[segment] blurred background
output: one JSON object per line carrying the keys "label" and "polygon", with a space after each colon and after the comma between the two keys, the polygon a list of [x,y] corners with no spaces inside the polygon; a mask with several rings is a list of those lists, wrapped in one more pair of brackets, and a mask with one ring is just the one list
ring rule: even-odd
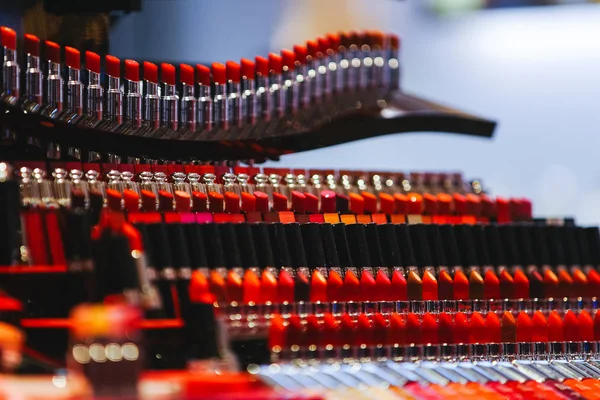
{"label": "blurred background", "polygon": [[587,224],[600,224],[600,166],[595,155],[600,149],[600,5],[585,1],[499,0],[221,0],[141,0],[133,8],[130,0],[124,12],[113,14],[90,35],[99,34],[106,25],[109,51],[117,57],[177,62],[210,62],[266,54],[330,31],[373,28],[397,32],[402,40],[402,85],[406,91],[497,120],[500,124],[492,140],[428,132],[396,135],[283,157],[279,164],[285,166],[406,171],[461,171],[469,178],[481,178],[492,194],[530,197],[533,201],[535,215],[551,216],[568,214]]}

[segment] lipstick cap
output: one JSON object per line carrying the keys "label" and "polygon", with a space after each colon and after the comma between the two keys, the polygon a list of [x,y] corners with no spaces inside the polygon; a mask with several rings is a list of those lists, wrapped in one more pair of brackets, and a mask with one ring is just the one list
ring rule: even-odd
{"label": "lipstick cap", "polygon": [[380,241],[381,250],[383,262],[383,265],[387,267],[402,266],[402,261],[394,224],[381,224],[377,226],[378,234]]}
{"label": "lipstick cap", "polygon": [[288,250],[288,247],[286,235],[283,224],[281,223],[275,223],[268,225],[271,244],[276,267],[290,267],[291,265],[290,254]]}
{"label": "lipstick cap", "polygon": [[315,223],[310,223],[306,224],[300,225],[305,254],[307,262],[306,266],[313,268],[324,267],[326,262],[324,253],[322,236],[319,224]]}
{"label": "lipstick cap", "polygon": [[64,236],[65,242],[64,244],[67,261],[74,261],[89,260],[91,256],[91,247],[90,238],[91,226],[88,213],[84,209],[78,208],[76,209],[67,211],[65,221],[65,231]]}
{"label": "lipstick cap", "polygon": [[422,267],[432,266],[431,250],[428,242],[426,225],[422,224],[417,224],[413,225],[409,225],[409,231],[412,243],[416,261],[417,266]]}
{"label": "lipstick cap", "polygon": [[223,252],[223,247],[217,224],[209,223],[207,224],[199,224],[201,236],[204,240],[207,258],[207,263],[210,268],[225,267],[225,258]]}
{"label": "lipstick cap", "polygon": [[439,226],[435,224],[426,225],[429,244],[432,252],[433,266],[448,266],[447,262],[442,239]]}
{"label": "lipstick cap", "polygon": [[579,228],[575,227],[569,227],[565,226],[560,228],[561,240],[562,240],[565,253],[565,262],[570,265],[582,265],[582,258],[577,242],[577,237]]}
{"label": "lipstick cap", "polygon": [[372,267],[379,267],[384,265],[382,253],[383,252],[382,245],[383,244],[379,235],[379,231],[376,223],[370,223],[365,225],[364,224],[364,228],[369,258],[369,265]]}
{"label": "lipstick cap", "polygon": [[326,223],[320,224],[321,229],[321,233],[323,241],[323,246],[326,266],[330,268],[332,267],[336,268],[340,266],[340,260],[339,262],[338,252],[334,235],[333,225]]}
{"label": "lipstick cap", "polygon": [[457,266],[461,265],[459,253],[455,235],[454,226],[449,224],[439,225],[439,231],[446,260],[448,266]]}
{"label": "lipstick cap", "polygon": [[172,223],[170,224],[166,224],[166,231],[169,243],[174,268],[190,267],[191,265],[187,244],[182,225],[178,223]]}
{"label": "lipstick cap", "polygon": [[341,194],[337,194],[336,197],[336,208],[337,212],[344,214],[348,213],[349,211],[349,197],[345,195]]}
{"label": "lipstick cap", "polygon": [[224,223],[222,224],[217,224],[219,233],[221,238],[221,242],[223,246],[223,250],[225,261],[225,266],[228,268],[235,268],[241,266],[241,258],[237,238],[235,234],[234,227],[234,223]]}
{"label": "lipstick cap", "polygon": [[16,210],[19,210],[21,202],[19,184],[17,181],[6,181],[0,183],[0,231],[2,239],[0,242],[0,265],[6,266],[15,264],[20,258],[21,232],[21,222],[19,214]]}
{"label": "lipstick cap", "polygon": [[332,225],[339,261],[339,266],[345,268],[353,267],[354,266],[352,258],[350,252],[348,244],[348,240],[345,228],[345,224],[341,223]]}
{"label": "lipstick cap", "polygon": [[551,265],[557,266],[560,265],[564,265],[566,261],[564,244],[561,235],[561,227],[555,226],[546,226],[547,242],[550,255]]}
{"label": "lipstick cap", "polygon": [[502,247],[505,257],[507,265],[521,265],[521,260],[519,256],[519,252],[517,246],[517,241],[515,233],[514,227],[509,225],[498,225],[498,230],[502,245]]}
{"label": "lipstick cap", "polygon": [[255,224],[250,224],[251,227],[255,250],[256,250],[258,266],[263,269],[267,267],[274,267],[275,263],[273,255],[273,251],[271,245],[267,224],[263,223],[257,223]]}
{"label": "lipstick cap", "polygon": [[395,225],[399,248],[404,267],[415,266],[416,263],[411,236],[409,233],[408,225],[404,224]]}
{"label": "lipstick cap", "polygon": [[475,244],[473,238],[472,229],[472,225],[455,225],[455,235],[462,264],[463,267],[476,266],[478,265],[476,252],[475,249]]}
{"label": "lipstick cap", "polygon": [[173,267],[173,260],[170,246],[165,227],[163,223],[154,223],[152,224],[147,224],[146,228],[150,245],[149,249],[152,254],[152,259],[156,268],[160,269],[168,267]]}
{"label": "lipstick cap", "polygon": [[294,268],[306,267],[307,263],[302,235],[299,223],[292,223],[290,224],[285,224],[284,229],[286,236],[290,256],[291,266]]}
{"label": "lipstick cap", "polygon": [[483,225],[478,224],[472,226],[472,232],[477,259],[480,266],[490,265],[491,261],[490,255],[487,243],[485,236],[484,229]]}
{"label": "lipstick cap", "polygon": [[590,251],[590,247],[588,241],[588,234],[586,228],[580,227],[576,228],[576,242],[578,246],[579,256],[580,254],[580,260],[582,265],[591,265],[595,263],[593,259]]}
{"label": "lipstick cap", "polygon": [[370,266],[370,257],[369,250],[367,247],[365,232],[365,226],[361,224],[351,224],[346,226],[346,231],[351,257],[356,267],[364,268]]}
{"label": "lipstick cap", "polygon": [[484,228],[484,232],[492,265],[497,266],[506,266],[506,260],[503,249],[497,225],[491,224]]}
{"label": "lipstick cap", "polygon": [[153,256],[152,245],[149,234],[148,235],[147,225],[142,223],[133,224],[140,234],[145,251],[146,264],[150,267],[156,267]]}
{"label": "lipstick cap", "polygon": [[221,355],[219,351],[218,342],[217,338],[219,334],[217,323],[214,312],[213,304],[201,303],[191,303],[189,310],[189,314],[190,318],[186,321],[187,344],[190,346],[187,355],[188,360],[198,360],[216,358],[220,358]]}
{"label": "lipstick cap", "polygon": [[256,251],[254,243],[255,243],[250,225],[251,224],[242,223],[240,224],[235,224],[234,227],[236,233],[238,246],[241,253],[241,267],[248,268],[257,267],[258,263]]}
{"label": "lipstick cap", "polygon": [[538,265],[545,265],[551,262],[550,254],[548,248],[548,241],[546,227],[542,226],[536,226],[531,228],[532,230],[532,236],[533,246],[534,258]]}
{"label": "lipstick cap", "polygon": [[600,265],[600,231],[598,227],[588,227],[590,228],[585,228],[587,239],[588,246],[591,259],[593,265]]}
{"label": "lipstick cap", "polygon": [[183,224],[183,229],[189,253],[191,266],[193,268],[199,268],[208,266],[207,254],[204,239],[202,236],[199,225],[194,223]]}

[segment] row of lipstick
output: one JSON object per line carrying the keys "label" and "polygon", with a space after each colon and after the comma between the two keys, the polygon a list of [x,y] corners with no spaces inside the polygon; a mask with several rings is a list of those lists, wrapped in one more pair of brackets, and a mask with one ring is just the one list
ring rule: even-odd
{"label": "row of lipstick", "polygon": [[[146,248],[155,267],[159,269],[169,265],[180,267],[187,265],[200,266],[206,262],[205,281],[220,303],[257,304],[307,302],[348,302],[432,300],[461,300],[595,297],[600,295],[600,277],[592,265],[598,265],[597,255],[590,255],[590,246],[598,247],[598,229],[524,226],[416,225],[324,224],[206,224],[197,226],[198,232],[204,239],[205,259],[194,259],[195,244],[188,245],[190,258],[186,255],[180,261],[181,253],[185,254],[185,244],[172,245],[171,252],[174,262],[164,260],[164,250],[169,244],[158,245],[161,228],[159,224],[138,225],[149,237]],[[530,235],[536,238],[536,253],[531,249]],[[521,249],[532,254],[517,253],[516,238]],[[567,258],[562,251],[567,248],[569,253]],[[546,251],[552,246],[552,255]],[[487,250],[492,249],[492,258]]]}
{"label": "row of lipstick", "polygon": [[[329,34],[277,54],[271,52],[267,58],[258,56],[254,61],[243,58],[240,63],[229,61],[225,64],[213,63],[211,67],[179,64],[179,82],[182,88],[178,94],[175,66],[165,63],[160,64],[160,81],[157,66],[149,62],[143,62],[143,80],[140,80],[139,63],[133,60],[125,60],[125,82],[121,82],[121,60],[108,54],[105,58],[105,85],[101,79],[101,56],[89,51],[85,53],[86,84],[82,83],[80,51],[65,46],[65,72],[63,76],[60,45],[46,40],[43,68],[39,40],[35,35],[25,34],[24,43],[26,60],[24,93],[19,90],[20,72],[16,33],[11,28],[1,27],[1,43],[4,48],[2,96],[11,103],[20,103],[28,111],[41,112],[51,117],[88,126],[145,136],[192,139],[198,137],[199,132],[231,128],[292,114],[328,99],[348,91],[399,88],[398,60],[399,38],[379,32]],[[146,89],[142,95],[142,81]]]}
{"label": "row of lipstick", "polygon": [[443,362],[399,363],[388,361],[373,363],[313,363],[309,368],[304,365],[274,364],[253,368],[252,372],[274,387],[300,393],[311,393],[324,399],[402,399],[435,400],[450,399],[523,400],[528,399],[545,400],[573,400],[596,399],[600,384],[600,363],[597,359],[577,360],[529,361],[525,360],[492,362],[484,361],[473,363],[468,361],[458,362]]}
{"label": "row of lipstick", "polygon": [[[379,313],[302,315],[294,314],[284,316],[277,314],[270,319],[269,334],[269,348],[275,353],[283,353],[282,357],[298,356],[311,351],[316,355],[329,351],[333,355],[345,349],[390,346],[461,344],[520,344],[516,347],[508,346],[502,354],[500,348],[496,349],[497,354],[484,353],[480,354],[449,354],[445,352],[434,357],[433,351],[428,357],[461,358],[468,356],[474,359],[504,356],[508,358],[517,356],[530,357],[535,353],[542,357],[549,354],[575,356],[582,353],[597,353],[596,342],[600,340],[600,313],[593,316],[584,309],[577,314],[569,310],[562,315],[558,311],[544,312],[539,310],[531,313],[523,311],[516,313],[512,311],[480,313],[431,313],[385,314]],[[557,346],[534,348],[530,343],[559,343],[564,342],[592,342],[588,345]]]}
{"label": "row of lipstick", "polygon": [[[106,204],[113,209],[131,211],[162,211],[232,213],[259,213],[291,211],[297,214],[327,214],[339,212],[360,215],[384,214],[377,217],[363,217],[371,221],[387,221],[391,215],[413,215],[411,222],[457,223],[475,222],[479,219],[494,219],[500,222],[531,220],[531,203],[526,199],[500,197],[493,199],[483,194],[438,191],[434,194],[419,191],[419,185],[412,186],[407,179],[397,182],[392,179],[386,179],[386,186],[382,186],[382,177],[375,175],[372,180],[359,179],[355,182],[352,177],[345,175],[338,178],[331,175],[325,178],[316,174],[310,177],[288,173],[284,176],[275,173],[250,176],[244,173],[227,172],[222,175],[176,172],[171,175],[161,172],[142,171],[137,175],[129,171],[110,170],[105,175],[104,181],[98,171],[90,170],[86,173],[75,169],[67,171],[59,167],[53,171],[54,182],[45,179],[45,172],[38,168],[32,170],[24,166],[18,173],[22,184],[22,197],[25,205],[89,207],[93,203]],[[304,217],[301,222],[309,222],[311,217]]]}

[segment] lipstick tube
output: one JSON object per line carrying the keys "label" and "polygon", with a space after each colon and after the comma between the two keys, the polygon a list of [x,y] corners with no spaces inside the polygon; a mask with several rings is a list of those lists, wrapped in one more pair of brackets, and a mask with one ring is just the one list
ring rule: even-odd
{"label": "lipstick tube", "polygon": [[331,82],[332,92],[339,94],[343,92],[343,74],[340,65],[341,58],[340,54],[341,44],[341,40],[339,35],[330,33],[327,37],[329,44],[328,54],[330,59],[328,64],[328,68]]}
{"label": "lipstick tube", "polygon": [[388,36],[388,41],[386,59],[384,60],[387,67],[386,75],[388,82],[388,86],[391,90],[395,90],[400,88],[400,75],[399,52],[400,41],[397,35],[392,34]]}
{"label": "lipstick tube", "polygon": [[315,40],[309,40],[306,45],[308,53],[307,59],[308,75],[312,103],[317,103],[321,101],[323,94],[323,81],[322,83],[323,75],[319,70],[325,71],[325,67],[321,63],[322,54],[320,50],[319,45]]}
{"label": "lipstick tube", "polygon": [[7,102],[14,103],[19,99],[20,93],[20,68],[17,61],[16,46],[16,32],[10,28],[4,27],[0,27],[0,31],[4,53],[2,72],[2,96]]}
{"label": "lipstick tube", "polygon": [[268,80],[269,72],[269,61],[263,57],[258,56],[255,58],[256,66],[256,81],[257,115],[266,121],[271,119],[273,112],[272,113],[273,103],[269,91],[269,84]]}
{"label": "lipstick tube", "polygon": [[228,122],[229,126],[235,126],[240,127],[244,123],[242,106],[241,91],[241,85],[240,80],[241,74],[240,65],[232,61],[228,61],[226,64],[227,86],[227,100],[229,111],[229,120]]}
{"label": "lipstick tube", "polygon": [[295,66],[296,56],[294,52],[286,49],[281,51],[282,59],[282,80],[283,78],[281,89],[284,93],[285,105],[285,109],[288,114],[294,114],[297,112],[299,103],[298,90],[298,76],[295,72]]}
{"label": "lipstick tube", "polygon": [[241,59],[241,99],[243,120],[249,124],[253,124],[256,122],[257,114],[257,98],[255,88],[255,63],[247,59]]}
{"label": "lipstick tube", "polygon": [[84,86],[81,81],[80,74],[80,53],[78,50],[71,47],[65,47],[65,62],[67,69],[66,96],[66,109],[68,113],[64,116],[67,122],[75,122],[79,117],[83,115],[84,110],[83,101],[83,94]]}
{"label": "lipstick tube", "polygon": [[371,56],[371,47],[369,41],[369,37],[368,33],[361,33],[358,37],[358,42],[359,50],[357,54],[361,61],[361,66],[359,72],[359,80],[358,84],[360,89],[365,89],[371,86],[372,81],[373,65],[373,60]]}
{"label": "lipstick tube", "polygon": [[63,110],[63,90],[64,84],[61,72],[61,67],[59,55],[60,47],[55,43],[46,41],[47,64],[48,72],[46,80],[46,111],[43,113],[53,118],[59,115]]}
{"label": "lipstick tube", "polygon": [[139,79],[139,64],[133,60],[125,60],[125,85],[126,89],[125,106],[125,121],[129,124],[131,129],[136,130],[142,127],[142,100],[141,87]]}
{"label": "lipstick tube", "polygon": [[213,100],[211,92],[210,69],[204,65],[196,64],[196,77],[199,89],[199,94],[197,108],[198,115],[197,116],[197,123],[201,130],[211,130],[213,127]]}
{"label": "lipstick tube", "polygon": [[191,132],[195,132],[197,127],[197,99],[195,98],[194,89],[195,82],[194,75],[194,70],[191,66],[184,64],[180,64],[180,80],[182,84],[181,109],[181,127]]}
{"label": "lipstick tube", "polygon": [[56,168],[52,173],[54,180],[52,187],[52,191],[54,198],[59,205],[64,207],[68,207],[70,203],[71,197],[71,181],[68,179],[69,175],[67,171],[61,168]]}
{"label": "lipstick tube", "polygon": [[321,81],[323,86],[323,95],[328,98],[332,92],[332,75],[337,68],[337,64],[333,63],[332,58],[334,54],[331,44],[328,38],[324,37],[320,37],[318,40],[320,51],[322,55],[321,64],[317,70],[317,71],[322,77]]}
{"label": "lipstick tube", "polygon": [[271,96],[273,107],[273,117],[280,118],[285,114],[286,97],[285,99],[286,94],[282,87],[283,83],[282,70],[282,57],[277,54],[269,53],[268,61],[269,65],[269,95]]}
{"label": "lipstick tube", "polygon": [[35,35],[25,34],[26,54],[25,85],[25,101],[29,103],[29,106],[25,106],[31,111],[37,111],[42,106],[43,100],[43,91],[42,87],[43,75],[41,68],[39,53],[40,47],[40,41]]}
{"label": "lipstick tube", "polygon": [[160,107],[161,101],[158,88],[158,69],[156,65],[148,62],[144,62],[144,80],[146,85],[145,92],[144,117],[144,123],[150,133],[160,128],[161,122],[161,111]]}
{"label": "lipstick tube", "polygon": [[371,41],[371,57],[373,62],[371,78],[371,87],[378,88],[386,87],[386,73],[387,71],[385,63],[384,55],[385,37],[382,31],[373,31],[369,33]]}
{"label": "lipstick tube", "polygon": [[295,55],[295,63],[294,68],[296,72],[296,80],[298,87],[298,103],[300,108],[308,108],[311,101],[311,87],[309,82],[307,62],[307,50],[306,46],[296,45],[293,47]]}
{"label": "lipstick tube", "polygon": [[254,191],[254,185],[250,183],[249,184],[250,178],[248,175],[244,173],[239,173],[236,178],[241,192],[246,192],[252,194]]}
{"label": "lipstick tube", "polygon": [[179,116],[179,97],[178,97],[175,85],[175,68],[172,64],[162,63],[161,66],[161,78],[163,82],[163,94],[160,101],[161,105],[161,114],[162,126],[173,131],[177,131],[179,126],[178,122]]}
{"label": "lipstick tube", "polygon": [[[104,109],[104,101],[103,97],[104,91],[100,81],[100,77],[99,66],[100,62],[99,57],[97,54],[87,51],[86,54],[86,67],[88,75],[88,84],[86,88],[87,94],[87,100],[86,115],[94,120],[99,121],[103,119]],[[90,64],[93,64],[93,69],[91,69]]]}
{"label": "lipstick tube", "polygon": [[213,91],[214,98],[213,102],[214,110],[214,120],[218,127],[222,129],[229,129],[230,113],[229,102],[227,96],[226,73],[226,69],[225,65],[218,63],[213,63],[211,68],[214,82],[214,93]]}

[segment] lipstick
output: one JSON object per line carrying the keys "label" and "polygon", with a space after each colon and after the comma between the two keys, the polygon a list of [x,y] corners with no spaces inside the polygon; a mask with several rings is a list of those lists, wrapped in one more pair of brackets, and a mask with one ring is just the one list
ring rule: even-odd
{"label": "lipstick", "polygon": [[134,131],[140,129],[142,125],[142,98],[139,71],[139,64],[133,60],[125,60],[125,85],[126,89],[125,104],[125,120],[129,126],[128,128]]}
{"label": "lipstick", "polygon": [[281,88],[284,93],[285,107],[286,112],[290,114],[294,114],[297,112],[299,104],[298,87],[298,75],[295,71],[296,61],[296,54],[290,50],[284,49],[281,51],[282,63],[282,84]]}
{"label": "lipstick", "polygon": [[[180,74],[180,80],[182,89],[181,94],[181,128],[184,132],[186,131],[190,134],[196,133],[197,125],[197,100],[194,91],[195,84],[194,69],[192,66],[185,64],[180,64],[179,68]],[[186,133],[182,133],[181,136],[186,136]]]}
{"label": "lipstick", "polygon": [[337,69],[337,65],[333,61],[333,57],[335,53],[331,43],[329,37],[322,36],[317,39],[321,54],[322,54],[321,65],[316,71],[322,75],[323,94],[327,99],[331,96],[333,89],[333,72]]}
{"label": "lipstick", "polygon": [[241,64],[241,94],[242,114],[244,121],[249,124],[255,124],[257,116],[257,100],[255,84],[255,63],[248,59],[243,58],[240,62]]}
{"label": "lipstick", "polygon": [[241,86],[240,82],[241,76],[241,69],[239,64],[232,61],[227,61],[226,66],[227,90],[227,100],[229,111],[228,118],[229,116],[229,126],[236,126],[240,127],[245,122],[243,116],[241,93]]}
{"label": "lipstick", "polygon": [[211,67],[212,75],[214,83],[213,99],[214,115],[214,121],[220,129],[229,129],[229,121],[231,120],[230,113],[230,103],[228,99],[226,83],[227,83],[226,66],[219,63],[213,63]]}
{"label": "lipstick", "polygon": [[159,95],[158,80],[158,68],[155,64],[148,62],[144,62],[143,67],[144,67],[143,76],[145,84],[144,113],[144,123],[146,126],[147,131],[146,135],[154,135],[152,134],[161,127],[161,100]]}
{"label": "lipstick", "polygon": [[270,120],[273,114],[273,102],[269,88],[269,59],[260,56],[255,57],[256,69],[256,86],[257,108],[257,116],[259,116],[266,121]]}
{"label": "lipstick", "polygon": [[176,132],[179,128],[179,97],[175,86],[176,82],[175,76],[176,72],[173,65],[166,63],[161,63],[161,80],[163,84],[162,91],[162,96],[160,97],[161,111],[161,123],[162,127]]}
{"label": "lipstick", "polygon": [[286,99],[285,97],[286,93],[282,87],[283,82],[282,71],[282,65],[283,61],[280,55],[273,53],[269,53],[268,57],[269,79],[269,94],[272,100],[274,116],[277,118],[281,118],[285,112]]}
{"label": "lipstick", "polygon": [[295,223],[283,225],[289,252],[290,252],[289,257],[293,271],[294,281],[294,301],[299,302],[301,301],[306,302],[310,301],[310,285],[309,280],[311,276],[310,271],[307,265],[306,255],[302,236],[299,224]]}
{"label": "lipstick", "polygon": [[[424,224],[417,224],[408,226],[415,256],[416,262],[422,274],[422,282],[421,286],[422,292],[422,300],[438,300],[438,287],[436,279],[433,275],[434,271],[433,264],[431,256],[431,252],[428,241],[426,227]],[[409,298],[410,300],[411,286],[411,271],[409,271],[409,277],[408,281],[409,287]],[[417,280],[413,276],[413,281],[416,287]],[[421,300],[417,298],[416,300]]]}
{"label": "lipstick", "polygon": [[326,264],[320,225],[313,223],[300,225],[306,258],[308,268],[312,269],[310,292],[310,302],[328,302],[328,297],[327,280],[328,272],[326,268]]}
{"label": "lipstick", "polygon": [[107,55],[105,59],[106,65],[107,84],[106,88],[106,110],[104,114],[104,119],[112,122],[118,125],[122,124],[123,114],[123,93],[120,87],[120,60],[113,56]]}
{"label": "lipstick", "polygon": [[[87,102],[85,110],[87,119],[84,123],[89,126],[95,126],[103,119],[104,111],[104,91],[100,79],[100,56],[97,54],[86,50],[85,57],[85,67],[87,71],[87,77],[86,96]],[[95,154],[90,155],[91,159],[89,160],[93,161],[99,155]]]}
{"label": "lipstick", "polygon": [[[452,277],[448,269],[448,260],[451,260],[450,265],[456,265],[456,260],[455,256],[456,250],[454,239],[453,231],[445,232],[446,240],[443,239],[441,231],[442,226],[431,225],[427,227],[428,229],[428,237],[432,250],[433,263],[437,270],[438,286],[438,298],[441,300],[454,300],[454,285]],[[445,245],[449,248],[453,248],[450,253],[450,258],[447,258]],[[447,228],[452,226],[444,226]]]}
{"label": "lipstick", "polygon": [[408,225],[404,224],[396,224],[395,226],[401,258],[404,267],[406,271],[407,292],[408,300],[422,300],[422,281],[418,273],[418,269],[413,249],[413,246],[410,233],[409,232]]}
{"label": "lipstick", "polygon": [[[63,120],[71,123],[75,123],[80,119],[84,112],[83,99],[83,94],[84,86],[81,81],[80,73],[81,65],[81,56],[79,50],[68,46],[65,46],[65,64],[67,68],[67,78],[65,86],[66,90],[66,106],[65,104],[66,111],[61,118]],[[69,154],[79,160],[79,153],[74,153],[75,149],[69,149]]]}
{"label": "lipstick", "polygon": [[506,225],[499,225],[498,230],[503,250],[508,268],[512,273],[514,281],[514,292],[515,298],[543,298],[543,288],[542,279],[540,275],[536,270],[526,275],[522,265],[530,265],[533,261],[533,256],[530,249],[530,246],[526,246],[527,243],[520,244],[527,252],[520,255],[517,246],[517,242],[514,227]]}
{"label": "lipstick", "polygon": [[387,67],[387,74],[389,77],[389,87],[392,91],[400,88],[400,69],[399,58],[400,40],[398,36],[394,34],[388,35],[387,59],[386,61]]}
{"label": "lipstick", "polygon": [[[30,112],[36,112],[40,111],[43,104],[43,91],[42,86],[43,74],[41,69],[40,56],[40,41],[38,37],[30,34],[25,34],[24,39],[24,45],[26,57],[25,82],[25,89],[24,98],[25,102],[24,107]],[[48,45],[46,51],[47,55],[53,51],[48,51]]]}
{"label": "lipstick", "polygon": [[198,64],[195,66],[196,72],[196,78],[199,89],[199,95],[197,103],[197,121],[198,127],[209,132],[213,127],[213,99],[211,91],[210,69],[204,65]]}
{"label": "lipstick", "polygon": [[306,46],[300,45],[294,45],[293,49],[295,56],[295,61],[294,68],[296,72],[296,80],[298,87],[298,100],[300,108],[305,109],[310,105],[311,99],[311,88],[308,75],[307,57],[308,53]]}
{"label": "lipstick", "polygon": [[4,54],[2,76],[2,96],[4,100],[13,104],[20,99],[20,69],[17,61],[16,32],[8,27],[0,27],[0,35],[1,43],[4,49]]}

